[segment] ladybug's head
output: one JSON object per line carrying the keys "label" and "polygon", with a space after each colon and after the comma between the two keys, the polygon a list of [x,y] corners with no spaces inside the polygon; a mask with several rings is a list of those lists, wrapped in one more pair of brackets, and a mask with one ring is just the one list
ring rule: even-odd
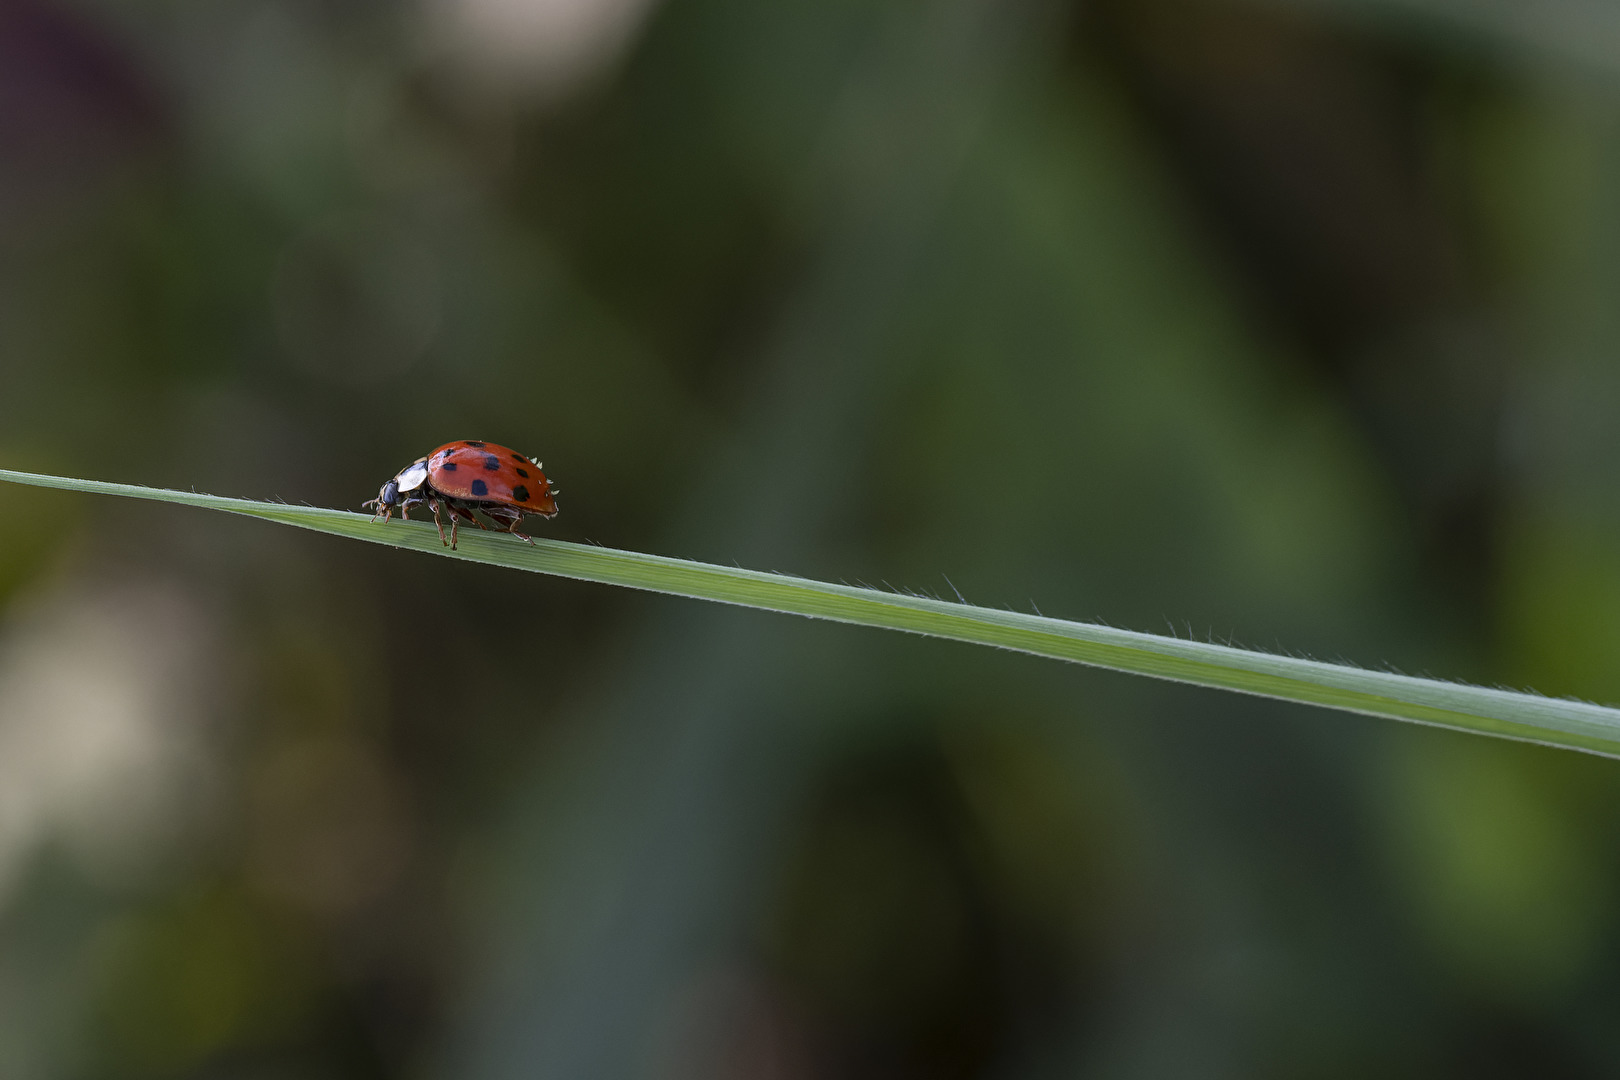
{"label": "ladybug's head", "polygon": [[380,514],[398,508],[404,500],[397,476],[384,484],[376,498],[363,504],[367,507],[375,507]]}
{"label": "ladybug's head", "polygon": [[394,510],[399,508],[402,501],[397,480],[392,478],[380,489],[378,497],[361,504],[367,508],[375,508],[376,512],[373,520],[378,516],[390,519]]}
{"label": "ladybug's head", "polygon": [[420,459],[381,486],[377,499],[367,501],[363,506],[376,508],[377,514],[389,520],[394,510],[401,509],[402,514],[409,507],[419,505],[422,501],[421,491],[427,479],[426,459]]}

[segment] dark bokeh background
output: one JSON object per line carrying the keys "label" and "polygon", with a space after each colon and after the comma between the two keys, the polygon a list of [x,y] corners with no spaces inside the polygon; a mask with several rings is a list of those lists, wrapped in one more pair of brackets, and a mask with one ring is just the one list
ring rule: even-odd
{"label": "dark bokeh background", "polygon": [[[490,438],[543,458],[565,494],[546,535],[894,587],[1600,700],[1620,700],[1620,17],[1576,0],[1516,8],[1445,0],[890,0],[0,1],[0,463],[11,467],[354,508],[410,459],[451,438]],[[1620,769],[1613,762],[1180,688],[983,650],[482,569],[183,509],[5,489],[0,543],[0,1076],[35,1078],[844,1078],[1607,1077],[1620,1071]]]}

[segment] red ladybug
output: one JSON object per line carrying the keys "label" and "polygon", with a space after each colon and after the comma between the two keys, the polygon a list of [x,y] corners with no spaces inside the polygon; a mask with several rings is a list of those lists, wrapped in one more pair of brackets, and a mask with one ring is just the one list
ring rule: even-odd
{"label": "red ladybug", "polygon": [[[516,530],[525,513],[553,517],[558,513],[554,492],[539,462],[505,447],[480,441],[460,441],[447,444],[409,465],[382,487],[377,498],[362,505],[377,508],[373,520],[379,517],[388,522],[396,508],[405,519],[409,508],[426,503],[432,510],[441,540],[455,549],[458,518],[487,528],[474,512],[480,512],[519,538],[533,543],[532,539]],[[440,516],[441,504],[453,523],[450,538],[445,540]]]}

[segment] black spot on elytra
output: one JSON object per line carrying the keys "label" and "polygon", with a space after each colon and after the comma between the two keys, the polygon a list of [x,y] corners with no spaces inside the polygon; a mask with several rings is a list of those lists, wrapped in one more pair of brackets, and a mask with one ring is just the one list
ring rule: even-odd
{"label": "black spot on elytra", "polygon": [[530,474],[525,468],[516,468],[515,470],[519,477],[526,479],[529,478]]}
{"label": "black spot on elytra", "polygon": [[529,493],[527,488],[521,484],[512,489],[512,495],[513,501],[521,503],[527,502],[529,498]]}
{"label": "black spot on elytra", "polygon": [[473,495],[481,497],[488,495],[488,488],[486,483],[481,479],[477,479],[472,481],[470,488]]}
{"label": "black spot on elytra", "polygon": [[520,464],[526,464],[528,463],[526,458],[519,454],[513,453],[511,455],[512,459]]}
{"label": "black spot on elytra", "polygon": [[500,467],[500,463],[498,458],[493,455],[487,455],[483,461],[483,466],[486,471],[497,471]]}
{"label": "black spot on elytra", "polygon": [[441,462],[440,469],[447,471],[456,471],[458,467],[457,464],[451,461],[446,460]]}
{"label": "black spot on elytra", "polygon": [[467,446],[481,449],[485,447],[485,443],[481,441],[468,441],[464,444]]}

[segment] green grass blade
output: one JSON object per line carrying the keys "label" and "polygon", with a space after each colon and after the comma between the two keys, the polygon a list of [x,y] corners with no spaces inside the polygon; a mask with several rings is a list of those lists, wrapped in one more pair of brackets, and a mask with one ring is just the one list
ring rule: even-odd
{"label": "green grass blade", "polygon": [[1027,614],[737,568],[553,540],[539,540],[532,546],[498,534],[464,531],[457,551],[443,548],[432,525],[422,522],[374,523],[366,514],[1,470],[0,480],[49,488],[147,499],[231,512],[337,535],[461,560],[991,646],[1120,671],[1377,716],[1620,757],[1620,710],[1581,702],[1433,680]]}

